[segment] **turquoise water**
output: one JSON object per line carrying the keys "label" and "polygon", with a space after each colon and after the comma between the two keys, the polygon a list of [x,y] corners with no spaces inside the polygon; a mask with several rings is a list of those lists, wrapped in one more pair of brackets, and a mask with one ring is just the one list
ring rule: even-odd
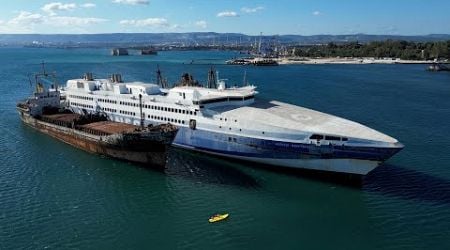
{"label": "turquoise water", "polygon": [[[223,65],[223,59],[235,56],[234,52],[162,52],[156,56],[111,57],[108,50],[92,49],[22,49],[0,48],[0,161],[0,249],[84,248],[97,249],[115,248],[192,249],[450,249],[450,145],[449,140],[450,108],[450,74],[425,72],[423,65],[297,65],[259,68]],[[247,70],[247,79],[258,86],[259,98],[274,99],[304,106],[357,121],[393,136],[406,145],[405,149],[366,177],[359,189],[307,177],[300,173],[284,173],[259,168],[254,164],[242,164],[175,149],[171,150],[167,170],[158,171],[85,153],[22,125],[14,110],[16,101],[29,95],[31,91],[27,75],[39,70],[42,59],[46,61],[47,70],[57,72],[61,81],[78,77],[89,71],[102,78],[114,73],[122,73],[126,80],[154,81],[157,64],[171,83],[177,81],[183,72],[190,72],[200,80],[205,82],[209,63],[215,63],[220,76],[239,83]],[[207,217],[217,212],[230,212],[230,218],[222,223],[208,224]]]}

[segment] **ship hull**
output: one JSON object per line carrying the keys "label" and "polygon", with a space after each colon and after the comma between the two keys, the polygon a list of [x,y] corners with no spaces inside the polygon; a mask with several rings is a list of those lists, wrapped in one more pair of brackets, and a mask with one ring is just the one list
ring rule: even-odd
{"label": "ship hull", "polygon": [[173,145],[182,148],[243,161],[280,167],[327,171],[331,172],[346,173],[360,175],[365,175],[374,169],[381,163],[399,151],[401,147],[384,148],[372,147],[357,147],[326,145],[320,145],[289,142],[222,134],[210,131],[196,130],[192,130],[188,128],[180,128]]}
{"label": "ship hull", "polygon": [[156,143],[149,148],[145,148],[145,151],[136,151],[111,145],[103,141],[101,136],[92,135],[73,129],[41,121],[32,117],[25,113],[19,111],[21,119],[25,124],[43,133],[75,147],[90,153],[102,155],[121,160],[158,167],[165,167],[167,156],[167,145]]}

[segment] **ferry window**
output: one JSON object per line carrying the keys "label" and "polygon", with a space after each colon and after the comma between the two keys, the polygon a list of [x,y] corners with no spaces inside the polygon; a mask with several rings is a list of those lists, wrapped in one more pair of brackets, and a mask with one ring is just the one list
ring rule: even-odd
{"label": "ferry window", "polygon": [[264,130],[262,133],[263,134],[265,134]]}
{"label": "ferry window", "polygon": [[340,137],[332,136],[326,136],[325,139],[327,140],[331,140],[340,141]]}
{"label": "ferry window", "polygon": [[227,118],[225,118],[225,121],[227,121]]}
{"label": "ferry window", "polygon": [[221,121],[224,119],[220,118]]}
{"label": "ferry window", "polygon": [[182,124],[185,124],[184,120],[183,119]]}
{"label": "ferry window", "polygon": [[230,126],[229,130],[233,129],[231,128]]}
{"label": "ferry window", "polygon": [[182,113],[185,114],[185,110],[183,110]]}
{"label": "ferry window", "polygon": [[168,110],[166,106],[164,109],[164,111],[166,111],[167,113]]}
{"label": "ferry window", "polygon": [[237,120],[234,121],[237,122]]}
{"label": "ferry window", "polygon": [[228,137],[228,141],[231,141],[233,139],[230,137]]}
{"label": "ferry window", "polygon": [[348,138],[342,138],[342,141],[348,141]]}
{"label": "ferry window", "polygon": [[194,115],[197,115],[197,112],[194,112]]}
{"label": "ferry window", "polygon": [[243,129],[239,129],[240,133],[242,130]]}
{"label": "ferry window", "polygon": [[323,139],[323,135],[314,134],[310,136],[310,139],[321,140]]}

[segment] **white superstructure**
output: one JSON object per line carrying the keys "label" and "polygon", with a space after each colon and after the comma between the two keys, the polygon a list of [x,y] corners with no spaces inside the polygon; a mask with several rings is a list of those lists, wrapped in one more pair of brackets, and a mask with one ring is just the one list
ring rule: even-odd
{"label": "white superstructure", "polygon": [[77,112],[105,112],[111,120],[128,123],[149,125],[169,122],[181,127],[173,145],[190,149],[233,158],[279,166],[361,174],[365,174],[400,150],[403,146],[395,139],[358,123],[309,109],[276,101],[266,102],[254,99],[257,92],[253,86],[226,89],[225,82],[214,80],[214,88],[206,88],[199,86],[188,76],[184,76],[184,82],[179,86],[168,89],[160,87],[156,84],[137,82],[122,82],[120,75],[115,75],[110,79],[93,79],[90,73],[82,79],[69,80],[63,91],[67,99],[67,105]]}

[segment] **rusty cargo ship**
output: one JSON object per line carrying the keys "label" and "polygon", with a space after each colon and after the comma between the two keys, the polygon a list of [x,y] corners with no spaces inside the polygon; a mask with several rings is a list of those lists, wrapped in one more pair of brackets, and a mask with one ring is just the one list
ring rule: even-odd
{"label": "rusty cargo ship", "polygon": [[172,143],[178,130],[176,126],[169,124],[163,124],[156,126],[140,126],[110,121],[104,113],[90,114],[83,115],[74,113],[62,106],[60,93],[54,84],[51,88],[45,89],[43,83],[39,80],[41,76],[48,77],[48,74],[39,74],[36,78],[36,89],[33,95],[17,104],[17,109],[21,119],[25,124],[41,132],[82,150],[92,153],[103,155],[114,158],[142,164],[160,167],[165,166],[167,155],[168,146]]}

